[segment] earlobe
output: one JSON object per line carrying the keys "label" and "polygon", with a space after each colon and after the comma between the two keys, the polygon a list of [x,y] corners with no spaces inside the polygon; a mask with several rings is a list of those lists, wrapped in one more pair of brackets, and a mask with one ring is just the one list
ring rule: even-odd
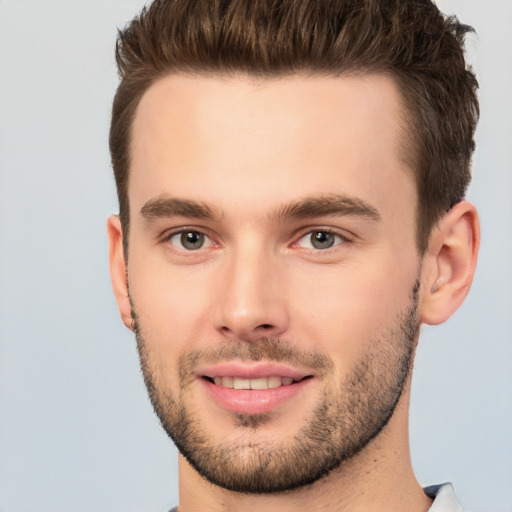
{"label": "earlobe", "polygon": [[126,327],[133,330],[133,325],[132,310],[128,293],[127,274],[127,270],[123,245],[123,232],[120,220],[118,216],[112,215],[107,222],[107,232],[109,244],[109,262],[112,286],[118,307],[122,320]]}
{"label": "earlobe", "polygon": [[433,325],[443,323],[454,313],[463,302],[469,291],[475,272],[480,239],[480,232],[478,216],[476,209],[472,204],[466,201],[461,201],[443,216],[432,232],[427,252],[424,258],[424,290],[422,298],[420,317],[422,323]]}

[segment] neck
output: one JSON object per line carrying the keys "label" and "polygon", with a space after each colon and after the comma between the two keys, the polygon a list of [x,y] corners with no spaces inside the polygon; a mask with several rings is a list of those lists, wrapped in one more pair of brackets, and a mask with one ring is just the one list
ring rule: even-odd
{"label": "neck", "polygon": [[426,512],[431,505],[431,501],[423,492],[414,475],[410,459],[408,436],[408,402],[410,385],[407,385],[391,419],[381,433],[356,455],[345,462],[337,469],[313,484],[288,492],[264,495],[253,495],[237,493],[222,489],[205,481],[188,463],[181,455],[179,460],[180,498],[179,512],[260,512],[261,510],[287,512],[302,510],[340,512],[352,512],[364,510],[366,512]]}

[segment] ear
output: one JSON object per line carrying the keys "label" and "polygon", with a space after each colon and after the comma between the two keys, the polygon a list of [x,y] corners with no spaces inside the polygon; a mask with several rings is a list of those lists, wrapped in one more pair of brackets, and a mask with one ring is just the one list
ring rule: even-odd
{"label": "ear", "polygon": [[108,218],[107,225],[107,232],[109,244],[109,262],[112,286],[122,320],[126,327],[133,331],[133,325],[132,310],[128,293],[127,274],[127,268],[124,255],[123,242],[123,233],[121,223],[118,216],[113,215]]}
{"label": "ear", "polygon": [[461,305],[468,293],[474,276],[478,253],[480,238],[480,231],[478,215],[475,207],[467,201],[461,201],[443,216],[431,234],[428,248],[423,260],[423,290],[420,317],[421,322],[432,325],[439,324],[447,320]]}

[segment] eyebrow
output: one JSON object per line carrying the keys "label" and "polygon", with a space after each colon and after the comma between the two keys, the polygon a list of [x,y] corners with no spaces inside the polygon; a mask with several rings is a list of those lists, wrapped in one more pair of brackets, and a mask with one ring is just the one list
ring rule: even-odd
{"label": "eyebrow", "polygon": [[161,195],[147,201],[140,210],[142,217],[147,221],[178,216],[186,217],[205,220],[218,220],[221,216],[205,203],[189,200],[170,197],[166,195]]}
{"label": "eyebrow", "polygon": [[295,219],[301,219],[328,216],[359,216],[368,218],[375,221],[381,221],[381,216],[377,209],[359,198],[344,195],[334,194],[327,194],[317,197],[307,197],[299,201],[287,204],[275,211],[273,216],[276,221]]}
{"label": "eyebrow", "polygon": [[[294,219],[302,219],[326,216],[359,216],[368,218],[375,221],[380,221],[381,217],[378,210],[361,199],[349,196],[336,194],[326,194],[321,196],[307,197],[295,202],[290,202],[272,212],[271,219],[276,222]],[[223,216],[205,203],[191,200],[170,197],[166,195],[161,195],[147,201],[140,210],[142,216],[146,221],[177,216],[206,220],[217,221]]]}

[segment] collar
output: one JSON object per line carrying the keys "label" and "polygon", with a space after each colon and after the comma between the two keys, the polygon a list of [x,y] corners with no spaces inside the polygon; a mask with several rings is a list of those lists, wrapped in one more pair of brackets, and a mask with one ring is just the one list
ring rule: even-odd
{"label": "collar", "polygon": [[430,486],[424,488],[425,494],[434,500],[432,505],[428,512],[464,512],[455,494],[453,487],[451,483],[445,483],[443,484]]}

